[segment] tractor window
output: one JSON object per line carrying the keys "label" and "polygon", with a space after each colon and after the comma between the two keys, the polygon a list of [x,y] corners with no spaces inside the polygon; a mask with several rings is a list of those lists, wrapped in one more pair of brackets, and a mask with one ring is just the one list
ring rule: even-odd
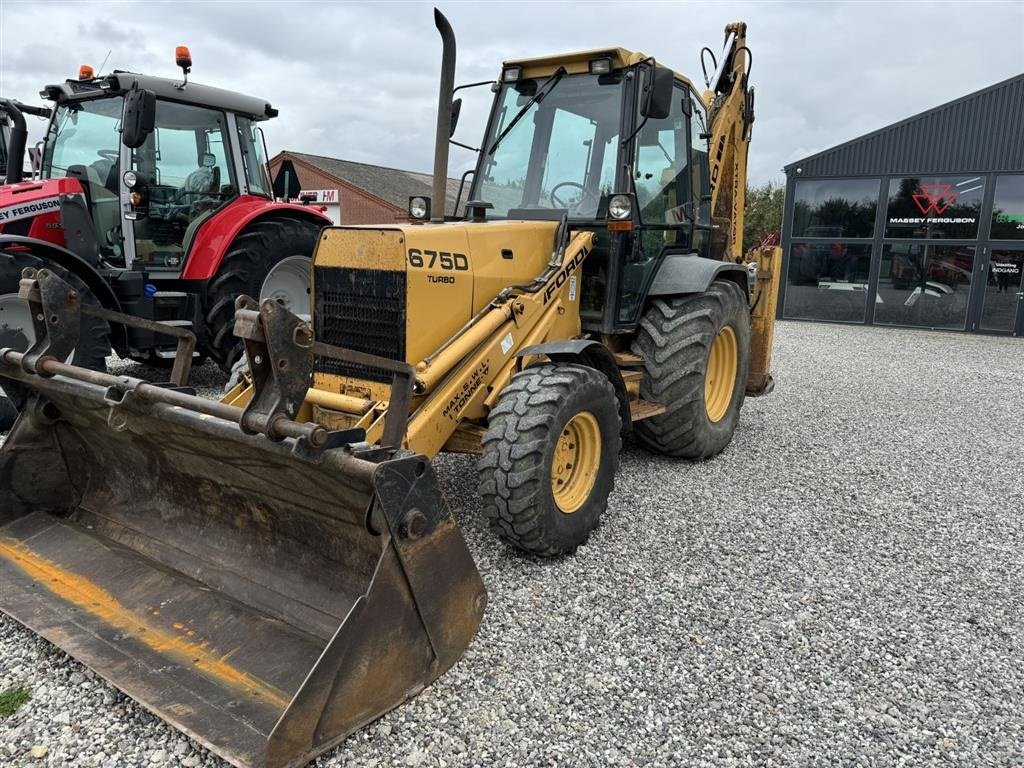
{"label": "tractor window", "polygon": [[[474,182],[472,197],[492,203],[494,216],[503,217],[514,208],[566,209],[573,218],[595,217],[602,194],[612,191],[615,177],[621,107],[620,78],[581,74],[565,76],[553,83],[547,79],[527,80],[505,85],[498,97],[497,113],[485,142],[482,171]],[[546,90],[544,98],[530,105],[530,101],[541,88]],[[528,109],[508,131],[515,117],[528,105]],[[498,148],[488,154],[496,142]]]}
{"label": "tractor window", "polygon": [[225,114],[220,111],[189,105],[160,101],[157,105],[155,130],[133,155],[133,166],[147,187],[147,215],[135,221],[136,259],[153,269],[179,269],[198,227],[226,202],[238,195],[227,135]]}
{"label": "tractor window", "polygon": [[268,174],[262,132],[254,121],[248,118],[238,116],[236,120],[238,127],[239,138],[248,190],[249,194],[271,196],[271,185]]}
{"label": "tractor window", "polygon": [[83,187],[101,248],[109,250],[120,241],[119,226],[120,219],[119,180],[120,124],[124,99],[118,96],[80,102],[69,102],[58,106],[45,144],[42,172],[43,178],[75,177]]}
{"label": "tractor window", "polygon": [[76,103],[71,102],[58,106],[50,129],[51,135],[45,144],[46,152],[43,164],[43,177],[48,178],[62,178],[84,172],[89,180],[101,186],[105,185],[110,168],[116,163],[119,154],[120,138],[119,132],[124,99],[117,97]]}

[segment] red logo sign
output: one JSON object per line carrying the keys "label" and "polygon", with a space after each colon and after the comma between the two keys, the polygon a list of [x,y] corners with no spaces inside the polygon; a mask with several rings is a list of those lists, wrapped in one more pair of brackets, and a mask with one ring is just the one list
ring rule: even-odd
{"label": "red logo sign", "polygon": [[958,194],[952,191],[952,185],[946,184],[920,185],[920,193],[914,194],[913,199],[924,216],[933,211],[939,216],[949,209],[957,199]]}

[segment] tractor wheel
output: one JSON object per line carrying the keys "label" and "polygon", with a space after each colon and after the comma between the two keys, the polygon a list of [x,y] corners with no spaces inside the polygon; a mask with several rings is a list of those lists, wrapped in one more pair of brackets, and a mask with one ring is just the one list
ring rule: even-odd
{"label": "tractor wheel", "polygon": [[234,363],[241,355],[241,342],[233,335],[235,298],[242,294],[260,298],[275,298],[295,314],[310,316],[310,265],[319,230],[317,225],[303,220],[269,219],[250,225],[231,244],[216,275],[207,288],[203,314],[209,338],[204,350],[225,372],[230,372]]}
{"label": "tractor wheel", "polygon": [[490,526],[507,544],[537,555],[553,556],[571,552],[586,541],[606,507],[618,466],[621,443],[619,409],[613,386],[603,374],[587,366],[548,364],[530,368],[514,375],[490,414],[488,430],[482,440],[483,452],[478,464],[479,489]]}
{"label": "tractor wheel", "polygon": [[[49,269],[74,287],[87,303],[97,304],[96,300],[86,286],[77,276],[61,267],[22,251],[15,252],[7,251],[0,254],[0,348],[11,348],[17,351],[25,351],[36,341],[28,303],[18,295],[21,271],[27,267]],[[111,352],[109,337],[109,328],[106,322],[95,318],[82,316],[79,342],[70,361],[75,365],[98,371],[105,370],[106,358]],[[0,431],[8,431],[17,415],[17,410],[0,388]]]}
{"label": "tractor wheel", "polygon": [[636,422],[635,432],[643,445],[661,454],[692,459],[703,459],[717,454],[729,444],[736,428],[745,393],[750,347],[750,323],[747,302],[740,287],[729,281],[715,281],[705,293],[652,300],[641,320],[632,350],[644,358],[646,375],[641,385],[641,399],[666,405],[665,413]]}

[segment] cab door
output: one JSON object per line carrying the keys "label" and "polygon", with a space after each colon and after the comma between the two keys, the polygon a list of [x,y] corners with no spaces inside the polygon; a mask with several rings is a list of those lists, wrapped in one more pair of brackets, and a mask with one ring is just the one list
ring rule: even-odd
{"label": "cab door", "polygon": [[[663,119],[650,119],[642,123],[633,140],[632,167],[632,186],[638,202],[639,226],[633,231],[632,242],[621,261],[621,273],[615,324],[627,327],[635,323],[643,307],[648,289],[662,261],[668,253],[706,253],[708,238],[703,233],[710,233],[710,204],[701,201],[707,186],[707,141],[691,131],[694,105],[689,86],[676,82],[670,115]],[[695,143],[700,150],[691,158],[691,148]]]}

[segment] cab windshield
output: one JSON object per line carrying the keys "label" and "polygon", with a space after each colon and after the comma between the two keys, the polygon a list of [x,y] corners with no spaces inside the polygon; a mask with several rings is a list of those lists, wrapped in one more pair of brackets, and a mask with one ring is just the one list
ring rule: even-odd
{"label": "cab windshield", "polygon": [[[480,174],[473,183],[473,198],[492,203],[495,217],[507,217],[512,209],[566,209],[573,218],[594,218],[601,198],[614,190],[618,154],[622,91],[620,75],[565,75],[555,83],[548,78],[530,79],[503,85],[497,101],[498,107],[482,151],[484,156]],[[544,91],[544,97],[532,105],[509,131],[508,126],[537,93]]]}
{"label": "cab windshield", "polygon": [[120,125],[123,107],[123,97],[116,96],[105,98],[65,103],[57,106],[45,145],[42,169],[42,178],[76,177],[87,195],[91,214],[101,248],[108,250],[115,248],[112,244],[120,242],[119,190],[120,168],[119,160],[120,144]]}
{"label": "cab windshield", "polygon": [[50,126],[50,136],[46,142],[43,163],[43,178],[60,178],[76,174],[76,166],[80,166],[90,182],[106,187],[109,180],[115,194],[117,189],[117,178],[109,179],[111,169],[118,161],[120,141],[120,124],[124,100],[118,96],[109,98],[78,102],[71,102],[59,105]]}

